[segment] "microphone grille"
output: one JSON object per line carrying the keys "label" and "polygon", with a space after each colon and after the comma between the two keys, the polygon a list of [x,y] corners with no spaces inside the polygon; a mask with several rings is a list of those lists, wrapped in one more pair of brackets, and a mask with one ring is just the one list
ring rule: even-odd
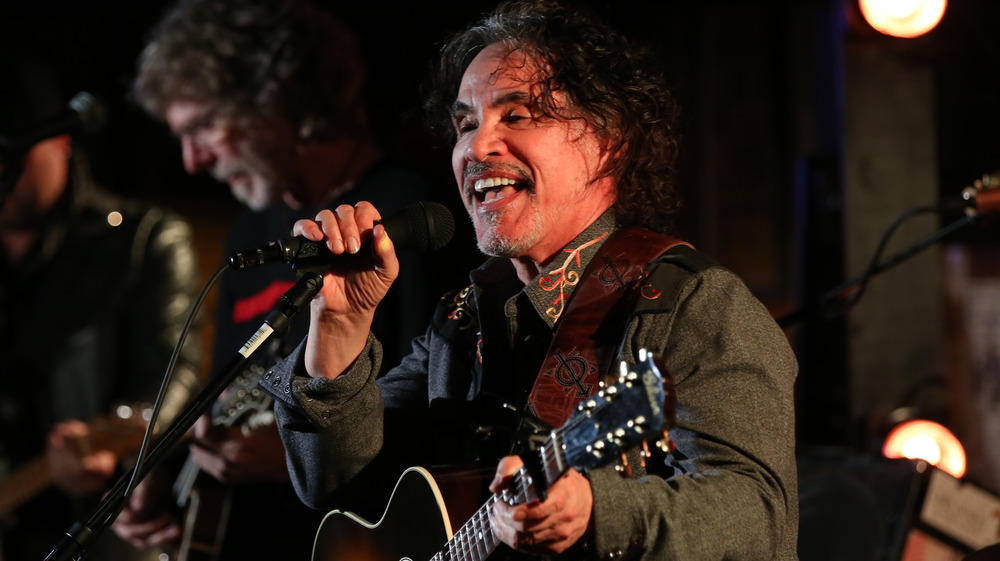
{"label": "microphone grille", "polygon": [[383,224],[390,237],[397,246],[422,252],[440,249],[449,243],[454,233],[455,227],[453,215],[444,205],[434,202],[420,202],[406,207],[398,216],[401,220],[388,219]]}

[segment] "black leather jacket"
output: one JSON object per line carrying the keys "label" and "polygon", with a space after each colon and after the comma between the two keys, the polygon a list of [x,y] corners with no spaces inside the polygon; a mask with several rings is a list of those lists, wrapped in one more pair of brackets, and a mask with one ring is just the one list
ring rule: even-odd
{"label": "black leather jacket", "polygon": [[[192,303],[198,277],[189,224],[164,210],[115,197],[92,184],[80,162],[74,162],[69,190],[42,235],[21,263],[14,265],[0,258],[0,459],[12,467],[44,451],[45,436],[54,423],[71,418],[85,420],[108,413],[116,403],[152,402]],[[197,333],[191,335],[177,364],[178,385],[170,397],[175,410],[196,382],[199,354]],[[40,522],[23,509],[19,514],[21,528]],[[49,501],[47,522],[63,513]]]}

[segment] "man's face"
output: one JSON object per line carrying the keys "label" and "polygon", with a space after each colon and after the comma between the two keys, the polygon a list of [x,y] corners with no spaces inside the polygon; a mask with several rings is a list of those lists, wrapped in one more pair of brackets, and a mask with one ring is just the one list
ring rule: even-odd
{"label": "man's face", "polygon": [[191,174],[206,172],[218,180],[228,184],[234,197],[254,210],[260,210],[280,200],[284,192],[297,183],[297,174],[295,163],[296,136],[289,123],[275,120],[251,126],[220,115],[210,103],[184,100],[171,103],[165,113],[165,120],[175,135],[180,139],[185,170]]}
{"label": "man's face", "polygon": [[[535,66],[518,52],[509,54],[502,45],[493,45],[483,50],[472,62],[464,74],[452,113],[457,136],[452,158],[453,170],[464,202],[473,222],[481,251],[490,255],[505,257],[526,257],[544,264],[614,202],[614,184],[610,178],[596,179],[607,157],[601,143],[583,119],[558,119],[545,117],[535,104],[538,88]],[[568,101],[557,91],[555,101],[565,105]]]}

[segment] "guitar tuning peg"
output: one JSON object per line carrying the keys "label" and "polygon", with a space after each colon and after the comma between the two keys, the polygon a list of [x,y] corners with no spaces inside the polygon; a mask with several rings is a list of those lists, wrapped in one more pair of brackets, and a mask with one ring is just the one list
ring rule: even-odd
{"label": "guitar tuning peg", "polygon": [[668,431],[664,430],[663,433],[662,438],[658,440],[655,444],[663,453],[672,453],[675,449],[675,445],[670,439]]}
{"label": "guitar tuning peg", "polygon": [[640,463],[645,470],[646,466],[646,460],[650,455],[650,451],[646,440],[642,440],[642,450],[640,453]]}
{"label": "guitar tuning peg", "polygon": [[627,477],[632,477],[633,471],[631,466],[628,460],[627,453],[623,451],[621,454],[621,460],[620,464],[616,465],[616,470],[620,473]]}

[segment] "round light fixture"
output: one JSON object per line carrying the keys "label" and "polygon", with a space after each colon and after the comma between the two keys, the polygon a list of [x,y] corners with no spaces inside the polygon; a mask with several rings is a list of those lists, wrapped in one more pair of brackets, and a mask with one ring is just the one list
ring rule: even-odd
{"label": "round light fixture", "polygon": [[966,472],[966,457],[964,449],[953,433],[941,424],[926,420],[916,419],[900,423],[890,430],[883,444],[883,455],[888,458],[897,458],[920,459],[939,468],[957,478],[961,478]]}
{"label": "round light fixture", "polygon": [[884,34],[897,37],[910,38],[924,34],[931,30],[941,21],[947,4],[947,0],[859,0],[860,9],[866,21],[875,29]]}

